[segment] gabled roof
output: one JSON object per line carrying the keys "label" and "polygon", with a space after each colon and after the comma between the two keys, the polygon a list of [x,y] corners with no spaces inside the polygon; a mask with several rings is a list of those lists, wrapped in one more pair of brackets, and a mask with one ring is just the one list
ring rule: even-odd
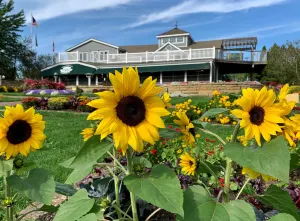
{"label": "gabled roof", "polygon": [[136,53],[150,51],[148,52],[153,52],[157,50],[158,48],[158,44],[152,44],[148,45],[134,45],[124,46],[120,46],[120,50],[122,49],[129,53]]}
{"label": "gabled roof", "polygon": [[174,35],[189,35],[189,32],[187,32],[178,28],[174,28],[168,31],[158,35],[157,37],[169,36]]}
{"label": "gabled roof", "polygon": [[168,42],[166,43],[156,50],[155,52],[157,52],[164,48],[168,45],[170,45],[174,48],[180,51],[182,51],[180,48],[170,42]]}
{"label": "gabled roof", "polygon": [[105,42],[101,41],[91,38],[74,46],[66,50],[66,52],[67,52],[71,51],[79,47],[92,41],[96,42],[97,43],[109,46],[114,48],[119,49],[119,47]]}

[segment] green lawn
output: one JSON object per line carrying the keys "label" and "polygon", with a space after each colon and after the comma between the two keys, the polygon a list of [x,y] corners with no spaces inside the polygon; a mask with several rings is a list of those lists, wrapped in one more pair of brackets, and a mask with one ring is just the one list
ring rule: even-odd
{"label": "green lawn", "polygon": [[211,98],[212,97],[202,96],[193,96],[191,97],[176,97],[172,98],[171,102],[173,105],[178,103],[182,103],[188,100],[189,99],[193,100],[192,101],[192,105],[193,103],[194,105],[198,103],[207,103]]}
{"label": "green lawn", "polygon": [[21,98],[7,97],[3,96],[5,97],[0,98],[0,102],[11,102],[20,101],[21,99]]}

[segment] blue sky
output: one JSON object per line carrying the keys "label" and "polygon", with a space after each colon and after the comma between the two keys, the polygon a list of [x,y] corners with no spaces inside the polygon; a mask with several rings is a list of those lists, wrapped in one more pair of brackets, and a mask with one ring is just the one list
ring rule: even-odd
{"label": "blue sky", "polygon": [[[52,41],[55,40],[56,52],[65,50],[89,38],[95,38],[119,46],[124,45],[153,44],[157,43],[156,35],[173,28],[176,20],[180,28],[190,32],[195,41],[228,38],[258,36],[258,50],[265,44],[268,48],[275,43],[282,44],[288,40],[292,41],[300,39],[300,17],[299,12],[300,0],[84,0],[15,0],[15,10],[23,10],[29,23],[31,12],[40,26],[33,31],[38,35],[39,46],[36,51],[40,53],[52,53]],[[30,28],[29,24],[24,29],[23,35],[30,36]]]}

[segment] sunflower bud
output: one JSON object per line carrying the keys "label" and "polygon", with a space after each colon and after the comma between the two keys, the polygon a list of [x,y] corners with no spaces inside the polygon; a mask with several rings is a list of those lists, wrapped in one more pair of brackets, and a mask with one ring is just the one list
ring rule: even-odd
{"label": "sunflower bud", "polygon": [[20,169],[23,165],[24,164],[23,159],[17,158],[15,160],[14,158],[13,164],[15,168]]}

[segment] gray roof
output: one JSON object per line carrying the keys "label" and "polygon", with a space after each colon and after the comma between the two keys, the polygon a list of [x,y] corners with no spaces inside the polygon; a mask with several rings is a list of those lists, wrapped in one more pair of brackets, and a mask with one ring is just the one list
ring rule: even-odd
{"label": "gray roof", "polygon": [[185,34],[189,34],[189,32],[187,32],[178,28],[173,28],[175,29],[172,29],[168,31],[158,35],[159,36],[170,35]]}
{"label": "gray roof", "polygon": [[[183,50],[186,50],[190,48],[193,49],[210,48],[214,47],[219,48],[221,48],[222,44],[222,40],[214,40],[210,41],[202,41],[194,42],[188,46],[186,47],[179,47]],[[124,46],[119,46],[120,51],[121,50],[124,49],[126,52],[131,53],[136,53],[148,51],[149,52],[153,52],[157,50],[158,48],[158,44],[153,44],[149,45],[142,45]]]}

